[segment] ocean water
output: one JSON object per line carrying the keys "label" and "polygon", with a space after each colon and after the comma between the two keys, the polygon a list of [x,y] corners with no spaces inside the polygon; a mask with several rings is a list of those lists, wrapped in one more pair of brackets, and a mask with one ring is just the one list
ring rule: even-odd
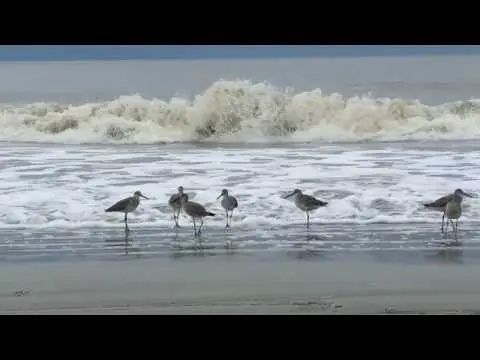
{"label": "ocean water", "polygon": [[[149,61],[0,63],[0,203],[0,258],[4,261],[47,261],[99,257],[117,260],[126,254],[145,257],[178,256],[197,252],[191,220],[182,215],[180,229],[175,230],[167,200],[180,184],[194,201],[202,203],[217,216],[206,219],[202,242],[205,255],[233,254],[262,257],[289,256],[312,259],[366,258],[375,261],[478,261],[480,238],[477,233],[480,210],[479,199],[466,199],[459,227],[459,243],[447,251],[440,232],[441,214],[421,206],[458,188],[480,195],[480,93],[479,56],[437,56],[431,57],[320,59],[294,60]],[[312,229],[305,230],[305,215],[281,196],[296,188],[330,203],[311,215]],[[125,242],[122,214],[106,214],[103,209],[139,189],[148,197],[128,219],[132,232]],[[225,215],[216,198],[225,187],[240,203],[232,221],[232,228],[225,230]]]}

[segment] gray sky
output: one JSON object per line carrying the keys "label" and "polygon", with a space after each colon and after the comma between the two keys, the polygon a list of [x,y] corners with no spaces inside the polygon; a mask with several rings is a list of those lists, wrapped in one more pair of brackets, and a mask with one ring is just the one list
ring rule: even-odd
{"label": "gray sky", "polygon": [[271,46],[261,45],[255,46],[235,45],[99,45],[1,45],[0,49],[0,61],[82,60],[105,59],[167,59],[234,58],[267,58],[302,57],[321,57],[344,56],[352,57],[365,56],[398,56],[452,54],[480,54],[480,46],[476,45],[390,45],[279,45]]}

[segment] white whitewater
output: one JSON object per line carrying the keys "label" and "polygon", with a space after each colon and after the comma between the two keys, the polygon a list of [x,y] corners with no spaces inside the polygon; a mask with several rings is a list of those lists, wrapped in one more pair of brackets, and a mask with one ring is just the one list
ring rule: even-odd
{"label": "white whitewater", "polygon": [[480,136],[480,99],[465,99],[436,106],[427,106],[419,101],[399,98],[375,98],[368,95],[348,98],[339,93],[325,94],[321,89],[299,92],[289,89],[278,88],[265,82],[255,83],[243,80],[233,81],[217,81],[201,93],[190,98],[148,99],[138,95],[123,96],[109,101],[76,105],[56,103],[0,104],[0,140],[9,141],[72,143],[106,143],[137,144],[203,141],[208,142],[306,142],[376,141],[470,139]]}

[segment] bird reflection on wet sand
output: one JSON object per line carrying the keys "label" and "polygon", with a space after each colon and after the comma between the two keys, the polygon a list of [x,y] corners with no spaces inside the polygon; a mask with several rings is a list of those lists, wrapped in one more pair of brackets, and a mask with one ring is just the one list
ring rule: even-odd
{"label": "bird reflection on wet sand", "polygon": [[168,224],[168,228],[150,227],[138,227],[133,231],[126,234],[113,226],[107,230],[99,228],[59,230],[53,234],[47,229],[40,229],[26,233],[15,231],[5,232],[5,237],[11,243],[4,245],[3,259],[7,260],[34,256],[43,257],[48,256],[102,260],[117,259],[123,257],[130,259],[136,257],[161,259],[175,252],[185,253],[185,257],[194,252],[212,253],[219,257],[236,256],[264,259],[285,258],[287,252],[299,252],[298,256],[303,259],[311,258],[313,262],[316,257],[323,261],[318,252],[327,252],[329,258],[372,262],[405,263],[409,264],[431,262],[423,256],[441,250],[447,250],[439,253],[450,256],[455,253],[448,250],[462,248],[468,261],[480,261],[480,242],[476,224],[466,222],[459,237],[460,243],[453,241],[447,243],[439,233],[437,223],[417,223],[413,228],[411,224],[393,224],[385,223],[356,225],[354,232],[350,231],[352,224],[335,224],[323,223],[316,230],[313,226],[308,233],[302,224],[272,227],[263,232],[248,228],[236,227],[230,232],[225,231],[223,221],[218,221],[219,226],[212,226],[208,232],[203,235],[202,247],[198,247],[198,241],[187,226],[176,231]]}
{"label": "bird reflection on wet sand", "polygon": [[294,258],[297,260],[327,259],[327,251],[320,249],[303,249],[299,248],[298,250],[291,250],[287,251],[287,256],[290,257]]}
{"label": "bird reflection on wet sand", "polygon": [[427,260],[431,260],[438,263],[461,264],[465,261],[463,261],[464,250],[457,248],[447,248],[434,251],[427,251],[423,257]]}
{"label": "bird reflection on wet sand", "polygon": [[306,235],[306,239],[308,242],[313,241],[321,241],[325,240],[325,238],[319,235],[309,233]]}
{"label": "bird reflection on wet sand", "polygon": [[107,247],[114,248],[119,247],[123,247],[124,249],[124,255],[128,255],[129,254],[129,250],[133,244],[133,240],[130,236],[130,232],[126,231],[123,238],[121,238],[105,239],[105,243],[107,244]]}

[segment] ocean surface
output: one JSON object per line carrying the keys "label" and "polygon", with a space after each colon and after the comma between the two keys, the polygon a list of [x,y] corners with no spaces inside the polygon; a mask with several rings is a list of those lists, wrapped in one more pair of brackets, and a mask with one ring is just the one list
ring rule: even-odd
{"label": "ocean surface", "polygon": [[[266,260],[280,256],[316,260],[363,259],[371,261],[425,262],[432,261],[464,263],[480,261],[479,199],[467,199],[459,226],[458,245],[446,244],[440,231],[441,213],[424,209],[422,204],[452,192],[456,187],[480,196],[480,56],[433,56],[429,57],[260,60],[123,61],[47,62],[0,62],[0,203],[0,259],[2,263],[101,258],[115,260],[126,258],[199,255],[256,257]],[[217,215],[206,219],[201,251],[195,240],[191,220],[181,215],[181,228],[176,231],[167,201],[181,184],[192,198]],[[131,233],[126,240],[122,214],[104,213],[104,209],[138,189],[151,199],[143,201],[135,213],[129,215]],[[311,230],[305,229],[305,215],[282,195],[296,188],[330,203],[311,215]],[[217,198],[224,187],[240,202],[229,230],[225,229],[225,215]]]}

